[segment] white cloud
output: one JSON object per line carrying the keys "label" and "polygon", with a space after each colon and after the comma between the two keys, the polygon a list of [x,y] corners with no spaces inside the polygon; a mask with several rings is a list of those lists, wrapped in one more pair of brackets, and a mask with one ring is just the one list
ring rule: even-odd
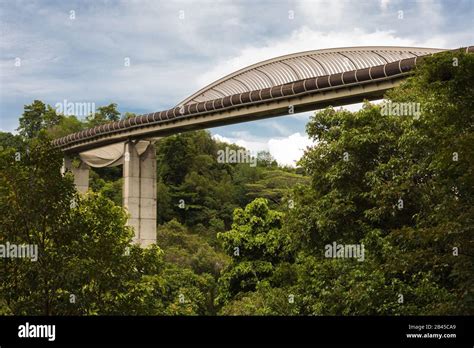
{"label": "white cloud", "polygon": [[279,164],[294,166],[304,153],[305,148],[314,144],[306,135],[302,135],[299,133],[295,133],[286,138],[280,139],[269,139],[268,144],[269,150],[272,156],[276,159]]}
{"label": "white cloud", "polygon": [[343,18],[344,11],[353,6],[353,4],[343,0],[318,1],[310,0],[302,0],[297,3],[297,15],[301,14],[305,18],[310,21],[319,20],[321,26],[332,26],[336,23],[339,23],[341,18]]}
{"label": "white cloud", "polygon": [[249,149],[254,154],[260,151],[267,150],[276,159],[279,164],[284,165],[292,166],[294,167],[303,154],[306,147],[314,144],[306,135],[302,135],[299,133],[295,133],[285,138],[270,138],[269,140],[253,141],[248,141],[241,139],[225,137],[218,134],[213,135],[213,138],[219,141],[236,144]]}
{"label": "white cloud", "polygon": [[228,137],[222,136],[218,134],[214,134],[212,137],[216,140],[223,142],[234,144],[241,146],[249,150],[254,154],[258,153],[260,151],[267,151],[269,150],[267,142],[263,139],[259,140],[245,140],[240,138]]}

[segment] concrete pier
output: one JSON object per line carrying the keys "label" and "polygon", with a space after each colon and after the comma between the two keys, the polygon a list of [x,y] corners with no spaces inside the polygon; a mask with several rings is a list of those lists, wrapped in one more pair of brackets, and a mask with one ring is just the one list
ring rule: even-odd
{"label": "concrete pier", "polygon": [[144,247],[156,242],[156,159],[155,146],[152,144],[148,145],[146,151],[140,155],[138,154],[135,143],[131,141],[125,144],[123,167],[123,207],[127,210],[130,215],[128,225],[134,228],[135,232],[134,241]]}
{"label": "concrete pier", "polygon": [[[127,225],[132,227],[135,231],[134,242],[143,247],[156,243],[156,224],[157,220],[156,189],[156,156],[155,147],[153,143],[149,141],[141,141],[139,142],[129,141],[124,144],[123,151],[117,153],[111,152],[116,158],[108,162],[118,165],[123,162],[123,206],[127,211],[129,215]],[[84,162],[85,161],[95,167],[106,166],[110,166],[110,164],[103,165],[100,161],[104,161],[104,153],[110,152],[110,149],[106,149],[95,163],[91,158],[90,154],[82,160],[77,168],[72,164],[72,160],[68,157],[64,158],[62,173],[69,171],[73,173],[75,186],[80,193],[86,193],[89,186],[89,165]]]}

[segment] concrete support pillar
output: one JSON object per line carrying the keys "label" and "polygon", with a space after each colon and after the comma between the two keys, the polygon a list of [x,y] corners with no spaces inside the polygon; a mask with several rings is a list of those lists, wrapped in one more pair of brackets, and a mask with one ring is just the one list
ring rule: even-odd
{"label": "concrete support pillar", "polygon": [[62,170],[62,174],[68,171],[72,172],[74,179],[74,183],[77,190],[81,193],[86,193],[89,187],[89,166],[81,161],[78,167],[73,166],[71,159],[65,156]]}
{"label": "concrete support pillar", "polygon": [[127,142],[125,145],[123,175],[123,206],[128,212],[130,216],[127,224],[135,229],[135,234],[134,241],[144,247],[156,242],[156,157],[154,144],[150,144],[145,152],[140,157],[133,142]]}
{"label": "concrete support pillar", "polygon": [[157,205],[156,196],[156,153],[154,144],[150,144],[145,152],[140,156],[140,245],[147,246],[156,242]]}
{"label": "concrete support pillar", "polygon": [[139,242],[139,233],[140,203],[140,167],[139,156],[136,150],[134,142],[127,142],[125,145],[123,172],[123,207],[128,211],[129,217],[127,225],[133,227],[135,233],[134,242]]}

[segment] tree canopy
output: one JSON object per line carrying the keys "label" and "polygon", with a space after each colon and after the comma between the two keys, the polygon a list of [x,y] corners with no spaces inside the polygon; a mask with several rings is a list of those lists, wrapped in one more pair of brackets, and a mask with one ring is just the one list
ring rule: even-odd
{"label": "tree canopy", "polygon": [[[307,125],[307,134],[314,142],[294,168],[280,166],[267,152],[258,153],[255,167],[245,163],[225,163],[217,156],[221,150],[246,150],[238,146],[218,141],[207,131],[194,131],[162,138],[157,144],[157,245],[143,249],[131,243],[133,232],[126,224],[127,216],[121,205],[122,174],[120,168],[91,169],[89,193],[81,196],[75,191],[71,174],[61,175],[62,154],[50,145],[51,138],[121,118],[116,104],[100,107],[95,114],[85,119],[62,115],[39,100],[27,105],[20,119],[19,134],[0,133],[0,244],[38,245],[38,259],[3,258],[0,270],[0,313],[6,315],[46,314],[85,315],[444,315],[468,315],[474,313],[474,193],[474,132],[474,56],[460,52],[446,52],[425,59],[412,76],[387,94],[381,104],[365,103],[361,110],[354,112],[329,108],[316,112]],[[403,114],[385,111],[406,106],[413,111]]]}

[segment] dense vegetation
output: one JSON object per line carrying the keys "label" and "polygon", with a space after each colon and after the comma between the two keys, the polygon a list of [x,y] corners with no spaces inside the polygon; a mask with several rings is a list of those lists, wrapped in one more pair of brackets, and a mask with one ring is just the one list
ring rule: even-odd
{"label": "dense vegetation", "polygon": [[[218,163],[217,151],[231,145],[215,141],[206,131],[191,132],[164,138],[157,143],[158,232],[156,246],[142,250],[130,242],[134,231],[125,226],[126,215],[121,206],[121,168],[106,168],[92,171],[89,194],[76,194],[70,174],[60,175],[62,154],[50,146],[50,139],[122,117],[114,104],[103,107],[84,121],[59,114],[39,100],[27,105],[20,119],[19,135],[0,132],[0,243],[38,244],[40,256],[36,262],[26,259],[4,258],[0,270],[0,313],[8,315],[37,314],[116,315],[121,314],[168,315],[395,315],[474,314],[474,194],[474,131],[474,56],[461,53],[445,53],[431,57],[409,80],[386,95],[387,104],[420,103],[420,115],[400,115],[383,112],[385,106],[366,103],[358,113],[329,108],[315,114],[307,125],[307,133],[317,144],[305,152],[298,169],[281,167],[265,153],[259,154],[257,165]],[[364,246],[363,258],[327,257],[327,246],[334,244]]]}

